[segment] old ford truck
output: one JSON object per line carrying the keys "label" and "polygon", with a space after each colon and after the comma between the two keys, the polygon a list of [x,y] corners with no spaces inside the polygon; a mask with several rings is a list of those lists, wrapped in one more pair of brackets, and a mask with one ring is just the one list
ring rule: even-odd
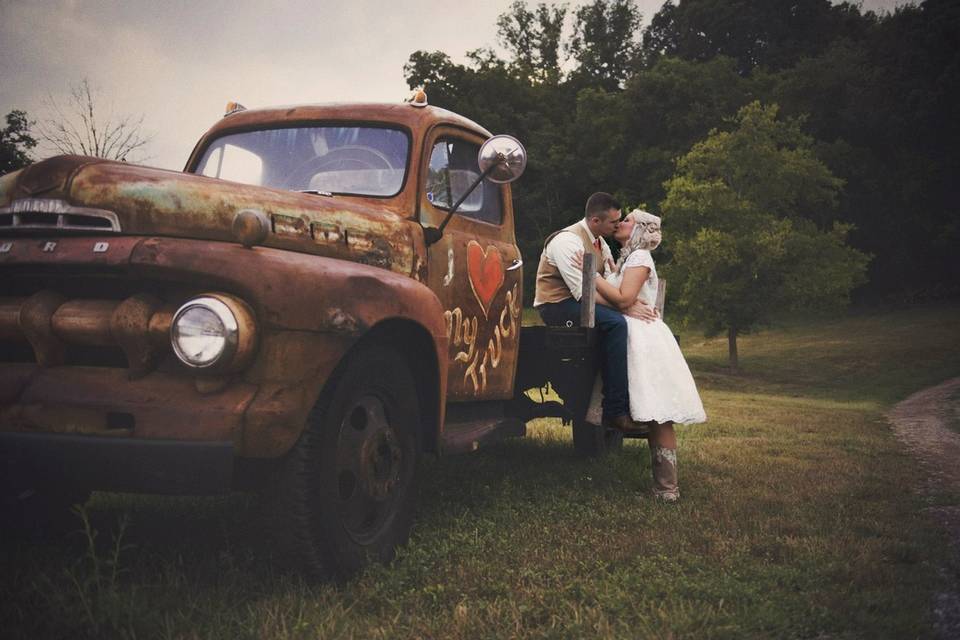
{"label": "old ford truck", "polygon": [[[474,450],[492,438],[523,435],[527,419],[552,414],[573,423],[576,447],[590,454],[618,444],[620,436],[582,421],[595,365],[590,329],[521,328],[523,261],[515,241],[510,183],[527,161],[521,144],[508,136],[496,137],[465,117],[429,105],[422,94],[408,103],[301,106],[255,110],[235,106],[200,139],[181,173],[80,156],[53,157],[0,178],[0,469],[7,516],[29,504],[55,509],[84,500],[91,489],[198,495],[250,488],[267,492],[278,549],[308,574],[350,573],[370,558],[387,560],[408,534],[413,516],[419,456]],[[566,402],[533,402],[525,392],[550,380]]]}

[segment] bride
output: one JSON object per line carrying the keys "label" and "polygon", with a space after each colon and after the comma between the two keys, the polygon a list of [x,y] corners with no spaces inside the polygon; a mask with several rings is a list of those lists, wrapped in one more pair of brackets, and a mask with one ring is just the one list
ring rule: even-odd
{"label": "bride", "polygon": [[[650,424],[649,440],[655,497],[672,503],[680,498],[677,477],[676,437],[673,424],[705,423],[706,415],[692,376],[671,330],[660,318],[643,320],[633,316],[649,317],[657,298],[658,278],[651,252],[661,243],[660,218],[636,208],[621,221],[613,237],[623,246],[615,270],[605,279],[596,279],[597,302],[620,309],[625,313],[628,326],[628,385],[630,414],[634,421]],[[638,312],[640,307],[647,307],[643,313]]]}

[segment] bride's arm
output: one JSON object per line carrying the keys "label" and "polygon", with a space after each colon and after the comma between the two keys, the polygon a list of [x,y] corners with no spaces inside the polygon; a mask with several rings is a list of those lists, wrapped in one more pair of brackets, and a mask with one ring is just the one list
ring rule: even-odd
{"label": "bride's arm", "polygon": [[595,278],[595,285],[597,292],[598,300],[602,298],[608,306],[616,308],[622,308],[624,302],[621,291],[622,290],[600,277]]}
{"label": "bride's arm", "polygon": [[[603,278],[597,277],[594,281],[597,295],[596,302],[623,311],[627,310],[637,304],[637,297],[641,288],[648,278],[651,270],[644,266],[626,268],[619,289]],[[582,267],[582,251],[573,258],[575,266]],[[643,319],[650,319],[651,313],[649,312],[638,314],[628,314]],[[646,308],[643,303],[638,303]]]}
{"label": "bride's arm", "polygon": [[656,309],[638,299],[639,292],[643,285],[649,277],[650,271],[649,267],[630,267],[625,270],[619,289],[603,279],[596,279],[597,297],[598,304],[605,298],[612,301],[606,305],[619,309],[624,314],[646,322],[654,322],[658,316]]}
{"label": "bride's arm", "polygon": [[633,302],[620,306],[621,311],[626,315],[648,322],[653,322],[660,316],[655,308],[638,299],[640,290],[649,277],[650,269],[644,266],[626,268],[621,283],[621,293],[630,294]]}
{"label": "bride's arm", "polygon": [[622,310],[630,307],[636,302],[641,288],[649,277],[650,269],[644,266],[625,268],[619,289],[603,279],[597,279],[596,283],[598,291]]}
{"label": "bride's arm", "polygon": [[[595,301],[597,304],[601,304],[616,310],[620,310],[619,309],[618,305],[613,302],[609,300],[601,293],[597,287],[594,288],[597,289]],[[599,278],[594,282],[598,282],[601,280]]]}

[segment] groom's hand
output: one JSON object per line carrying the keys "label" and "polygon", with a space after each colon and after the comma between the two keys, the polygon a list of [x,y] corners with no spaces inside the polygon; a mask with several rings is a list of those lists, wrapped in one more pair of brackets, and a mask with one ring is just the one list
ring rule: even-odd
{"label": "groom's hand", "polygon": [[631,306],[623,310],[624,314],[637,319],[647,322],[654,322],[659,316],[656,308],[639,301],[637,301]]}

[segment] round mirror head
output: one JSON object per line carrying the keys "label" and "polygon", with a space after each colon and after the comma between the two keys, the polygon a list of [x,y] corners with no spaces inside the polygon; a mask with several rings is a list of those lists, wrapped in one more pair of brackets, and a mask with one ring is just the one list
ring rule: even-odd
{"label": "round mirror head", "polygon": [[525,169],[527,161],[526,151],[521,143],[514,137],[507,135],[498,135],[490,138],[481,146],[478,156],[479,167],[483,173],[490,167],[495,166],[487,176],[490,181],[497,183],[508,183],[520,177]]}

